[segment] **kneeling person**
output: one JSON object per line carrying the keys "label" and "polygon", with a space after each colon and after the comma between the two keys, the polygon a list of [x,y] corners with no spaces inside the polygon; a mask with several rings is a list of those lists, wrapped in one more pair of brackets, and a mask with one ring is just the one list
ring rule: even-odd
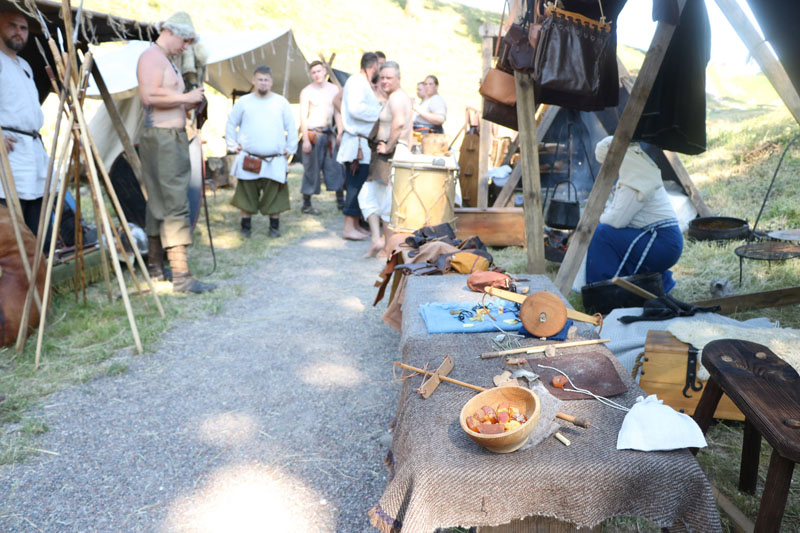
{"label": "kneeling person", "polygon": [[289,193],[287,185],[288,157],[296,151],[298,142],[297,131],[289,103],[285,98],[271,91],[273,82],[271,70],[268,66],[260,66],[255,69],[252,80],[254,91],[237,100],[228,119],[226,129],[226,142],[230,151],[238,154],[231,173],[238,178],[236,189],[231,204],[241,210],[241,232],[246,237],[251,236],[251,215],[257,212],[270,217],[269,237],[280,237],[279,214],[290,209]]}

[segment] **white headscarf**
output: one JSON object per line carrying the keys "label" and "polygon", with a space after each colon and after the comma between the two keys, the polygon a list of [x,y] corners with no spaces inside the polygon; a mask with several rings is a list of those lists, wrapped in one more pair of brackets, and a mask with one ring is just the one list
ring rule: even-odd
{"label": "white headscarf", "polygon": [[[653,161],[641,148],[638,143],[630,143],[619,170],[619,184],[625,185],[637,191],[639,200],[643,201],[651,198],[654,192],[663,185],[660,169]],[[595,151],[596,159],[602,164],[606,158],[613,136],[608,136],[597,143]]]}

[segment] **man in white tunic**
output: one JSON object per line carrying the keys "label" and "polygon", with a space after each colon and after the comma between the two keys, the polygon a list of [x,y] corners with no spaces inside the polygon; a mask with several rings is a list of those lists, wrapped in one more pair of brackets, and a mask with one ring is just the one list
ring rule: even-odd
{"label": "man in white tunic", "polygon": [[367,140],[377,123],[382,107],[375,94],[372,84],[377,83],[378,71],[378,58],[375,53],[367,52],[362,55],[360,72],[349,77],[344,87],[342,99],[342,111],[343,133],[337,161],[345,166],[345,179],[346,197],[343,212],[345,219],[342,235],[344,239],[359,240],[367,238],[369,234],[361,231],[358,227],[358,220],[362,216],[358,200],[358,194],[369,173],[370,149]]}
{"label": "man in white tunic", "polygon": [[260,66],[255,69],[252,80],[254,91],[237,100],[228,119],[226,129],[226,141],[229,151],[239,154],[234,162],[232,173],[238,180],[231,204],[241,210],[241,232],[246,237],[251,236],[251,215],[257,212],[270,217],[269,237],[280,237],[279,214],[290,209],[289,191],[287,186],[288,156],[296,152],[298,141],[297,130],[289,102],[282,96],[271,92],[273,82],[271,69],[266,66]]}
{"label": "man in white tunic", "polygon": [[[22,207],[24,222],[36,234],[41,209],[48,162],[48,158],[39,133],[44,121],[44,116],[41,109],[31,67],[25,60],[17,55],[27,44],[29,32],[28,21],[22,14],[12,11],[1,11],[0,16],[0,79],[0,123],[17,193]],[[0,187],[0,204],[6,205],[7,192]]]}

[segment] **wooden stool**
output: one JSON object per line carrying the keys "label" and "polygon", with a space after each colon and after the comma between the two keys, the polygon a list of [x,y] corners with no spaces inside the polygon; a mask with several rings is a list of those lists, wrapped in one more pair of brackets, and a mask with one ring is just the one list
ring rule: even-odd
{"label": "wooden stool", "polygon": [[761,437],[765,437],[773,449],[755,528],[759,532],[779,532],[795,463],[800,461],[800,377],[795,370],[766,347],[752,342],[737,340],[718,340],[710,343],[703,349],[702,362],[711,375],[695,411],[694,418],[704,433],[711,423],[714,412],[723,393],[727,394],[745,416],[745,423],[739,485],[741,491],[754,494],[756,489]]}

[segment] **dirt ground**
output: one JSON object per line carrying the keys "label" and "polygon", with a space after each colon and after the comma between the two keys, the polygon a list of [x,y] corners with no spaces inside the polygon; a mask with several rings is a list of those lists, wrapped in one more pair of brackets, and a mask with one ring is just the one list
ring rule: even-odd
{"label": "dirt ground", "polygon": [[400,385],[392,381],[392,361],[398,357],[399,334],[379,320],[386,302],[373,309],[374,281],[383,261],[361,259],[368,242],[345,242],[338,236],[340,221],[281,251],[273,258],[250,266],[226,282],[242,286],[242,297],[226,303],[220,314],[197,321],[179,323],[166,334],[155,352],[136,357],[124,352],[115,356],[130,367],[125,373],[88,382],[47,397],[37,414],[50,428],[34,442],[40,451],[24,462],[0,467],[0,531],[251,531],[344,532],[369,530],[367,511],[381,497],[389,474],[384,462]]}

